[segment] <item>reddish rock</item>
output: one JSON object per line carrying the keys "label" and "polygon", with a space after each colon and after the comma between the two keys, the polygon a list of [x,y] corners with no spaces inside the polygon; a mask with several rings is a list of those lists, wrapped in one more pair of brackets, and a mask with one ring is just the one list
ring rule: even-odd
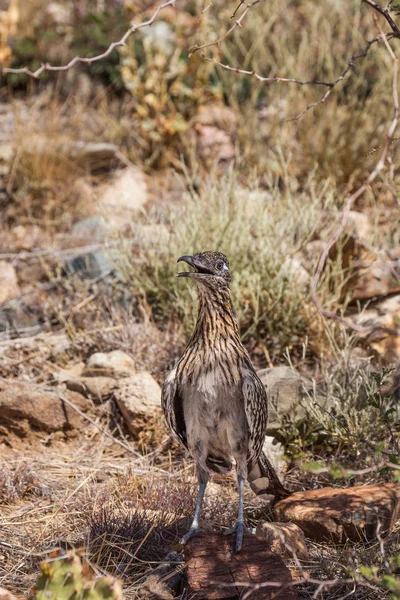
{"label": "reddish rock", "polygon": [[17,277],[15,269],[13,265],[4,261],[0,261],[0,305],[6,302],[19,296],[20,292],[18,284]]}
{"label": "reddish rock", "polygon": [[277,503],[275,509],[277,520],[284,522],[291,521],[300,527],[304,532],[306,536],[316,541],[330,540],[336,542],[341,543],[348,539],[355,541],[366,539],[374,539],[379,522],[382,533],[390,531],[400,516],[400,484],[385,484],[353,487],[345,489],[325,488],[295,493]]}
{"label": "reddish rock", "polygon": [[[373,306],[354,316],[353,320],[357,323],[367,328],[379,326],[393,330],[400,330],[400,294],[390,296],[382,301],[373,304]],[[367,335],[368,343],[372,349],[388,363],[393,363],[398,361],[400,357],[400,336],[381,329],[378,329]]]}
{"label": "reddish rock", "polygon": [[294,554],[300,559],[307,559],[309,555],[303,531],[298,526],[293,523],[285,523],[267,522],[261,520],[257,525],[256,532],[256,536],[266,542],[268,549],[275,554],[285,557],[291,558]]}
{"label": "reddish rock", "polygon": [[340,259],[342,268],[348,272],[349,276],[346,284],[343,289],[343,294],[351,292],[351,300],[364,300],[376,297],[384,297],[391,293],[400,291],[400,259],[394,259],[383,251],[371,251],[362,244],[362,242],[353,235],[343,235],[330,251],[329,258],[332,260]]}
{"label": "reddish rock", "polygon": [[238,553],[233,552],[233,536],[225,536],[220,533],[205,533],[194,536],[185,547],[185,558],[187,562],[187,575],[190,591],[199,600],[217,600],[225,598],[236,598],[242,595],[244,591],[248,591],[249,587],[235,585],[235,581],[246,584],[258,584],[267,583],[271,584],[254,591],[251,595],[251,600],[296,600],[297,594],[289,570],[279,556],[269,551],[264,541],[249,534],[245,535],[242,550]]}
{"label": "reddish rock", "polygon": [[[69,406],[54,395],[33,384],[11,380],[0,379],[0,422],[6,426],[14,421],[21,424],[21,420],[29,423],[29,425],[43,431],[50,432],[61,430],[68,430],[79,427],[82,423],[82,418]],[[75,404],[81,411],[85,411],[90,406],[87,400],[80,395],[72,392],[63,392],[66,398]]]}
{"label": "reddish rock", "polygon": [[16,596],[15,596],[10,592],[4,588],[0,587],[0,600],[17,600]]}

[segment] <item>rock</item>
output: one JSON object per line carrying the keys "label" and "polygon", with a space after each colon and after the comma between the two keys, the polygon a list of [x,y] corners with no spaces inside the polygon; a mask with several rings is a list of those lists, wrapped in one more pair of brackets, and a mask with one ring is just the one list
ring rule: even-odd
{"label": "rock", "polygon": [[371,223],[367,214],[356,211],[349,211],[348,215],[347,228],[349,230],[358,238],[362,240],[368,240],[372,233],[372,227]]}
{"label": "rock", "polygon": [[[366,327],[382,326],[394,330],[400,330],[400,295],[394,295],[380,302],[374,304],[373,308],[370,308],[352,318],[356,323]],[[377,331],[367,334],[369,346],[381,357],[388,363],[397,362],[400,358],[400,335],[392,334],[378,329]]]}
{"label": "rock", "polygon": [[0,587],[0,600],[18,600],[16,596],[15,596],[10,592],[4,588]]}
{"label": "rock", "polygon": [[[267,391],[269,406],[269,416],[268,421],[267,434],[276,437],[279,435],[279,429],[282,427],[283,419],[288,417],[294,422],[298,422],[306,418],[308,409],[312,401],[307,394],[308,390],[312,399],[314,394],[312,382],[303,377],[291,367],[280,366],[260,370],[257,372]],[[319,404],[324,407],[329,407],[329,399],[321,394],[317,396]]]}
{"label": "rock", "polygon": [[377,527],[379,522],[382,533],[390,531],[400,516],[400,485],[388,483],[378,485],[360,486],[343,489],[331,488],[331,487],[295,493],[277,503],[275,507],[275,513],[278,521],[286,522],[291,521],[300,527],[307,537],[315,541],[324,541],[329,540],[335,543],[344,543],[347,539],[358,541],[365,539],[372,540],[376,538]]}
{"label": "rock", "polygon": [[213,126],[201,125],[196,125],[197,139],[197,151],[203,160],[212,159],[216,162],[223,163],[230,162],[237,155],[230,135],[223,130]]}
{"label": "rock", "polygon": [[134,360],[124,352],[119,350],[116,350],[108,353],[96,353],[90,356],[82,373],[82,377],[110,377],[118,379],[120,378],[129,377],[136,372]]}
{"label": "rock", "polygon": [[0,261],[0,305],[6,302],[19,296],[20,292],[18,284],[17,277],[15,269],[13,265],[4,261]]}
{"label": "rock", "polygon": [[349,274],[347,282],[343,289],[343,295],[350,293],[353,301],[370,299],[376,297],[382,297],[392,293],[400,291],[400,259],[393,259],[386,253],[372,251],[365,247],[354,235],[348,234],[339,239],[338,243],[334,245],[329,254],[330,260],[336,260],[339,256],[342,268]]}
{"label": "rock", "polygon": [[289,280],[297,286],[301,288],[306,288],[310,281],[310,276],[308,272],[304,267],[299,259],[295,257],[287,257],[284,262],[278,274],[279,277]]}
{"label": "rock", "polygon": [[21,251],[31,251],[39,245],[39,240],[42,235],[43,238],[43,233],[38,226],[16,225],[18,226],[13,227],[11,231],[14,243],[16,250]]}
{"label": "rock", "polygon": [[154,240],[157,240],[157,244],[161,245],[163,244],[167,244],[170,238],[170,233],[166,226],[162,224],[149,224],[147,225],[141,225],[134,228],[133,231],[135,242],[140,245],[146,244],[146,245],[154,243]]}
{"label": "rock", "polygon": [[237,152],[234,144],[234,140],[237,126],[236,116],[232,110],[222,104],[215,103],[202,106],[192,122],[192,130],[196,133],[197,151],[203,160],[211,160],[215,162],[225,163],[230,161],[236,156]]}
{"label": "rock", "polygon": [[159,598],[163,600],[172,600],[183,591],[185,581],[184,570],[182,569],[184,558],[173,551],[165,556],[161,565],[153,569],[151,573],[145,579],[139,591],[139,597],[147,600],[150,598]]}
{"label": "rock", "polygon": [[165,21],[155,21],[152,27],[144,28],[142,32],[145,45],[151,46],[155,50],[164,55],[168,55],[175,46],[176,36],[175,32],[171,25]]}
{"label": "rock", "polygon": [[187,564],[187,576],[190,592],[199,600],[216,600],[226,598],[236,598],[249,589],[235,584],[236,581],[245,584],[257,584],[271,582],[282,583],[282,592],[274,585],[266,586],[254,591],[250,596],[252,600],[294,600],[298,597],[294,586],[290,585],[292,581],[289,569],[285,565],[281,558],[267,549],[264,541],[245,533],[242,550],[238,553],[233,552],[233,536],[226,536],[220,533],[199,533],[189,540],[184,550]]}
{"label": "rock", "polygon": [[153,414],[160,409],[161,395],[161,388],[149,372],[141,372],[128,378],[121,380],[118,387],[114,393],[114,397],[128,427],[132,434],[136,434],[135,419],[138,415],[144,415]]}
{"label": "rock", "polygon": [[111,261],[112,253],[106,253],[101,250],[79,254],[65,261],[65,267],[68,274],[79,273],[83,279],[96,279],[111,274],[114,270],[114,265]]}
{"label": "rock", "polygon": [[[40,386],[20,381],[0,379],[0,423],[7,427],[8,422],[24,420],[31,426],[45,432],[64,431],[76,428],[82,424],[82,418],[71,408],[54,395],[43,390]],[[66,398],[75,404],[82,412],[90,407],[86,400],[78,394],[69,392],[65,393]]]}
{"label": "rock", "polygon": [[83,377],[79,378],[66,380],[65,384],[68,390],[76,392],[86,397],[90,397],[96,402],[101,403],[108,399],[117,385],[117,381],[110,377]]}
{"label": "rock", "polygon": [[352,300],[363,300],[375,297],[381,297],[396,292],[400,292],[400,260],[390,260],[384,252],[381,252],[374,261],[371,257],[363,258],[358,262],[356,280],[355,286],[352,295]]}
{"label": "rock", "polygon": [[78,237],[89,238],[91,242],[104,240],[104,239],[110,231],[110,228],[103,217],[99,216],[92,216],[77,222],[73,225],[72,230],[72,234]]}
{"label": "rock", "polygon": [[267,542],[268,548],[274,553],[284,557],[291,558],[294,554],[300,559],[308,559],[309,555],[303,531],[298,526],[293,523],[273,523],[260,520],[257,525],[256,532],[256,536]]}
{"label": "rock", "polygon": [[118,228],[122,228],[128,225],[136,218],[138,213],[142,210],[148,198],[147,185],[144,174],[140,169],[133,167],[128,167],[124,169],[116,171],[113,175],[111,181],[101,186],[98,192],[97,211],[107,219],[107,223],[112,227]]}
{"label": "rock", "polygon": [[119,159],[119,150],[117,146],[113,144],[104,142],[92,142],[74,141],[76,142],[61,140],[53,143],[49,143],[49,139],[40,135],[36,135],[31,137],[25,141],[24,152],[28,154],[33,154],[36,156],[52,154],[57,151],[58,156],[64,156],[70,160],[78,164],[83,168],[93,172],[99,172],[105,170],[109,170],[121,161]]}
{"label": "rock", "polygon": [[285,451],[283,445],[277,441],[274,437],[270,436],[266,436],[264,442],[263,447],[263,451],[269,459],[277,474],[282,481],[287,470],[287,464],[284,459]]}
{"label": "rock", "polygon": [[47,5],[46,12],[56,26],[60,25],[64,26],[72,24],[73,17],[73,13],[72,6],[68,7],[64,6],[58,2],[51,2]]}

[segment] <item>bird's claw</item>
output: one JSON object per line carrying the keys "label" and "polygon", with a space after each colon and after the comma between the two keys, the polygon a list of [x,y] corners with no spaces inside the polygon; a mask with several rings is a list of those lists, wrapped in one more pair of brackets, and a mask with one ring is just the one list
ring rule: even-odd
{"label": "bird's claw", "polygon": [[180,543],[183,545],[185,545],[193,535],[197,533],[199,529],[199,526],[192,526],[186,534],[182,538]]}
{"label": "bird's claw", "polygon": [[224,531],[224,535],[229,535],[236,532],[235,551],[238,552],[242,549],[243,536],[245,532],[253,534],[255,533],[255,528],[248,528],[242,521],[238,521],[235,526],[231,527]]}

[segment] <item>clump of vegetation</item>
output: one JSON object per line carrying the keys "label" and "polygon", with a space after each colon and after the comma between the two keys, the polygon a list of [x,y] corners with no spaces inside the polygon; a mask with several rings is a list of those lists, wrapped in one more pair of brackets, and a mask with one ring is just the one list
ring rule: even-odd
{"label": "clump of vegetation", "polygon": [[44,490],[43,485],[35,471],[29,463],[25,462],[19,464],[14,470],[4,466],[0,466],[0,504],[10,504],[19,499],[24,498],[30,495],[37,496],[42,495]]}
{"label": "clump of vegetation", "polygon": [[109,577],[103,577],[95,579],[90,574],[90,570],[82,564],[81,558],[75,552],[69,552],[67,555],[61,558],[41,563],[40,567],[41,573],[34,588],[36,600],[47,600],[51,599],[58,600],[122,600],[122,590],[120,582]]}
{"label": "clump of vegetation", "polygon": [[218,181],[209,182],[198,195],[193,189],[178,205],[169,205],[154,217],[159,226],[167,226],[169,233],[168,243],[154,237],[149,244],[143,243],[131,254],[128,244],[118,265],[135,297],[143,297],[152,310],[152,315],[159,324],[178,319],[183,322],[187,335],[192,331],[196,314],[196,287],[176,278],[177,269],[176,261],[179,256],[213,248],[221,250],[229,257],[233,278],[231,286],[244,341],[262,357],[267,347],[272,363],[278,360],[286,346],[298,354],[307,335],[316,343],[319,335],[324,335],[305,289],[306,284],[284,268],[284,263],[299,252],[321,229],[324,221],[324,210],[332,205],[332,193],[325,188],[317,190],[310,186],[301,193],[281,192],[276,185],[266,189],[241,187],[232,170]]}

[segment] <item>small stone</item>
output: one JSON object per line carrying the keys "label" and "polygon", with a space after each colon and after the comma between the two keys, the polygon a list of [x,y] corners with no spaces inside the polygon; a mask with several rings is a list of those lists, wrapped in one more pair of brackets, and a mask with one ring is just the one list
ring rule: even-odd
{"label": "small stone", "polygon": [[103,240],[106,236],[110,229],[106,222],[104,218],[100,216],[92,216],[77,222],[73,225],[72,230],[72,234],[78,237],[89,238],[92,240],[99,241]]}
{"label": "small stone", "polygon": [[121,378],[129,377],[135,373],[135,364],[132,358],[124,352],[119,350],[117,350],[107,353],[96,353],[90,356],[82,373],[82,377],[110,377],[118,379]]}
{"label": "small stone", "polygon": [[372,227],[371,223],[367,214],[356,211],[349,211],[347,225],[347,229],[349,229],[360,239],[368,240],[371,235],[372,231]]}
{"label": "small stone", "polygon": [[135,419],[138,415],[144,415],[153,414],[160,410],[161,394],[161,388],[149,372],[141,372],[120,381],[118,387],[114,392],[114,397],[128,427],[132,434],[136,434]]}
{"label": "small stone", "polygon": [[[367,328],[380,326],[395,331],[400,331],[400,294],[389,297],[382,301],[374,304],[374,308],[367,309],[352,318],[355,322]],[[383,330],[378,329],[370,334],[368,331],[368,343],[373,350],[388,363],[396,363],[400,358],[400,336]]]}
{"label": "small stone", "polygon": [[284,459],[285,451],[283,445],[279,442],[272,436],[266,436],[264,442],[263,447],[263,451],[269,459],[277,474],[282,481],[287,470],[287,463]]}
{"label": "small stone", "polygon": [[391,293],[400,292],[400,259],[392,259],[390,255],[383,251],[372,251],[368,248],[353,234],[345,234],[339,240],[330,250],[329,257],[332,261],[340,259],[342,268],[349,274],[342,294],[351,293],[351,300],[365,300],[377,297],[384,297]]}
{"label": "small stone", "polygon": [[110,397],[117,384],[116,379],[109,377],[103,377],[84,377],[73,379],[69,379],[64,382],[68,390],[76,392],[86,397],[90,397],[97,403],[102,403]]}
{"label": "small stone", "polygon": [[18,600],[17,597],[10,592],[4,588],[0,587],[0,600]]}
{"label": "small stone", "polygon": [[17,279],[16,271],[13,265],[4,261],[0,261],[0,305],[19,296],[20,292]]}
{"label": "small stone", "polygon": [[400,516],[400,485],[388,483],[378,485],[362,486],[340,489],[328,487],[316,490],[310,490],[295,493],[277,503],[275,507],[275,513],[278,521],[294,523],[300,527],[307,537],[315,541],[324,541],[328,540],[338,543],[343,543],[348,539],[353,541],[370,540],[376,539],[378,523],[382,533],[390,531]]}
{"label": "small stone", "polygon": [[43,236],[43,233],[38,226],[16,225],[18,226],[13,227],[11,231],[12,236],[15,247],[18,251],[29,251],[33,249],[38,246],[39,242],[40,236]]}
{"label": "small stone", "polygon": [[283,557],[291,558],[295,555],[300,559],[308,559],[309,555],[303,531],[298,526],[293,523],[273,523],[260,520],[257,525],[256,532],[256,536],[264,540],[272,552]]}
{"label": "small stone", "polygon": [[122,228],[130,224],[133,218],[137,216],[138,212],[142,210],[148,198],[147,184],[144,173],[139,169],[135,167],[129,167],[122,170],[116,171],[109,182],[100,187],[98,191],[97,210],[102,215],[106,215],[107,222],[111,227]]}
{"label": "small stone", "polygon": [[304,267],[299,259],[295,257],[287,257],[284,262],[278,274],[279,277],[286,279],[292,282],[297,286],[301,288],[305,288],[310,282],[310,276],[308,272]]}
{"label": "small stone", "polygon": [[100,250],[96,251],[79,254],[67,260],[65,264],[66,269],[69,274],[79,273],[83,279],[95,279],[104,276],[113,272],[114,266],[110,259],[111,255]]}

